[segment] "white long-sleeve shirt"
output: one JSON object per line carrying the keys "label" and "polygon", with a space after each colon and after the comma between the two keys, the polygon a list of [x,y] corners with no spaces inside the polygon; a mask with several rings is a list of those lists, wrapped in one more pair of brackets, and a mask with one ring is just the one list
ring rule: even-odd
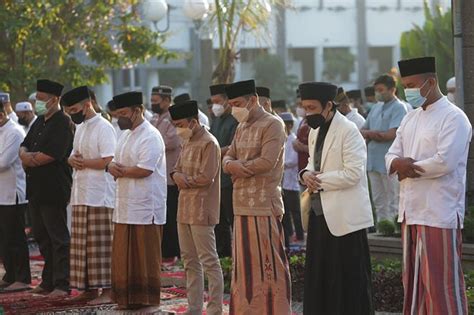
{"label": "white long-sleeve shirt", "polygon": [[285,154],[284,167],[283,182],[282,186],[284,190],[299,191],[300,188],[298,178],[298,154],[293,147],[293,143],[296,137],[293,133],[290,133],[287,138],[285,145]]}
{"label": "white long-sleeve shirt", "polygon": [[26,188],[25,175],[18,153],[20,146],[25,136],[23,128],[11,119],[3,126],[0,129],[0,205],[15,205],[18,197],[18,204],[22,204],[26,203]]}
{"label": "white long-sleeve shirt", "polygon": [[357,109],[356,108],[352,108],[351,110],[346,116],[347,119],[355,123],[359,130],[364,126],[365,122],[365,118],[361,115],[359,114]]}
{"label": "white long-sleeve shirt", "polygon": [[472,127],[466,115],[457,107],[448,101],[446,97],[443,97],[425,109],[419,108],[407,114],[397,131],[397,136],[385,157],[387,169],[389,173],[392,162],[395,158],[411,158],[417,161],[415,164],[423,168],[426,173],[421,173],[421,177],[413,179],[409,178],[402,180],[400,186],[399,223],[405,219],[408,225],[423,225],[441,228],[454,229],[463,226],[465,204],[466,166],[469,146],[472,136]]}

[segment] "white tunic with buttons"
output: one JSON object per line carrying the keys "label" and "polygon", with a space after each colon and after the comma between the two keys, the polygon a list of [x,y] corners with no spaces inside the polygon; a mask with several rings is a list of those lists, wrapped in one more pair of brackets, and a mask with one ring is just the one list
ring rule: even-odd
{"label": "white tunic with buttons", "polygon": [[161,225],[166,223],[166,205],[167,189],[166,166],[165,148],[163,140],[158,130],[145,120],[143,123],[133,130],[126,130],[119,139],[115,156],[114,161],[128,167],[137,167],[154,172],[150,176],[143,178],[118,178],[116,184],[116,201],[113,222],[123,224],[147,225],[152,224]]}
{"label": "white tunic with buttons", "polygon": [[407,225],[423,225],[447,229],[455,229],[462,226],[464,218],[465,206],[466,167],[469,145],[472,135],[472,126],[463,111],[448,101],[446,97],[443,97],[425,109],[419,108],[406,115],[397,131],[397,136],[385,157],[387,169],[390,173],[390,167],[394,158],[411,158],[417,161],[416,163],[426,171],[418,178],[407,178],[400,182],[399,222],[406,220]]}

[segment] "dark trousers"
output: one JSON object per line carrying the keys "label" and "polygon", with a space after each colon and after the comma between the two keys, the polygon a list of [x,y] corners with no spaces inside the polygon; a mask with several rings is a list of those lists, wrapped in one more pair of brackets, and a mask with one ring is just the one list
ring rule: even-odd
{"label": "dark trousers", "polygon": [[30,284],[31,278],[29,260],[29,254],[25,231],[25,213],[26,205],[12,205],[10,206],[0,206],[0,237],[2,240],[3,245],[2,258],[4,267],[6,272],[2,280],[9,283],[20,282]]}
{"label": "dark trousers", "polygon": [[180,252],[177,227],[177,215],[178,205],[179,191],[176,185],[167,185],[167,206],[166,223],[163,228],[162,253],[162,257],[165,258],[180,257]]}
{"label": "dark trousers", "polygon": [[312,211],[309,219],[308,230],[305,269],[304,298],[304,315],[369,315],[374,314],[374,308],[372,298],[371,267],[367,236],[365,229],[361,230],[339,237],[333,236],[329,230],[324,215],[316,216]]}
{"label": "dark trousers", "polygon": [[233,201],[232,197],[233,193],[233,186],[221,188],[220,216],[219,224],[217,224],[215,228],[216,244],[217,251],[220,258],[225,257],[232,257],[232,230],[234,214],[233,211]]}
{"label": "dark trousers", "polygon": [[300,198],[300,191],[283,190],[283,198],[285,213],[283,217],[282,223],[284,228],[285,236],[285,245],[288,249],[289,245],[289,239],[295,230],[296,232],[296,236],[298,240],[304,240],[304,231],[302,225],[301,217]]}
{"label": "dark trousers", "polygon": [[41,287],[46,290],[61,289],[59,290],[69,291],[69,259],[70,237],[67,225],[67,214],[66,205],[45,205],[30,202],[30,207],[31,211],[33,232],[35,239],[39,246],[40,251],[45,260],[45,264],[43,270]]}

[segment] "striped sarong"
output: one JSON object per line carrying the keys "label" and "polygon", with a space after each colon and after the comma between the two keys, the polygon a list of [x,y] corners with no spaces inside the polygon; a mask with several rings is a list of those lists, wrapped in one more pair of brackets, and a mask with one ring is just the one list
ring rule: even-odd
{"label": "striped sarong", "polygon": [[282,224],[276,217],[264,216],[234,216],[233,265],[231,289],[230,314],[236,315],[261,314],[270,315],[275,314],[282,315],[291,314],[291,285],[288,261],[284,249],[284,236]]}
{"label": "striped sarong", "polygon": [[460,229],[444,229],[420,225],[407,225],[403,222],[402,227],[403,255],[403,272],[404,300],[403,315],[410,315],[438,314],[447,315],[453,314],[458,315],[468,314],[465,285],[461,262],[462,238]]}
{"label": "striped sarong", "polygon": [[70,253],[70,283],[71,287],[81,290],[85,290],[111,287],[111,259],[113,231],[112,217],[113,209],[102,207],[91,207],[90,206],[73,206],[72,213],[72,223]]}

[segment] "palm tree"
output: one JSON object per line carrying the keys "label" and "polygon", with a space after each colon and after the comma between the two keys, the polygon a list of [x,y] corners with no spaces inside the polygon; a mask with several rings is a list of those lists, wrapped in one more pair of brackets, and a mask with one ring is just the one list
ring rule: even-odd
{"label": "palm tree", "polygon": [[215,0],[215,10],[210,19],[211,25],[215,25],[217,32],[219,43],[218,63],[213,72],[212,78],[214,83],[229,83],[233,81],[235,73],[235,63],[239,56],[239,51],[237,48],[237,40],[243,30],[250,32],[258,37],[264,34],[268,34],[268,32],[261,32],[267,29],[267,24],[269,20],[272,5],[285,5],[289,1],[279,0]]}

